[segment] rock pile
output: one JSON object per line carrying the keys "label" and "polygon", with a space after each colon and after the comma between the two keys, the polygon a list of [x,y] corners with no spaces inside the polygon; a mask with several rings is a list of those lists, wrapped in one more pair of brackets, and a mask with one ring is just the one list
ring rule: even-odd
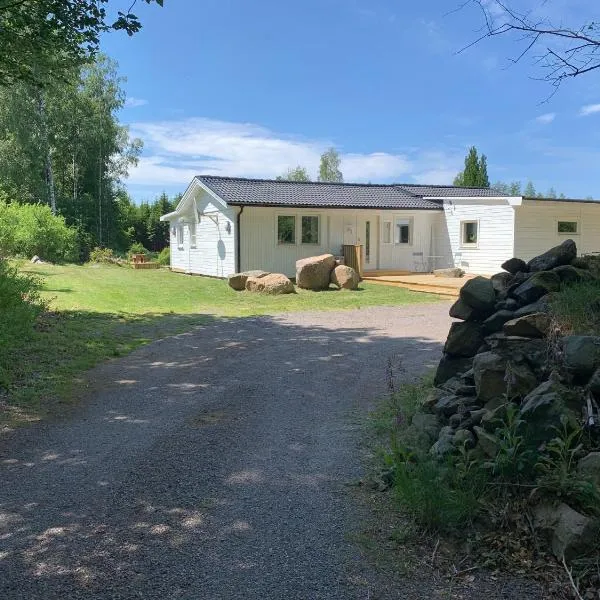
{"label": "rock pile", "polygon": [[[515,406],[527,432],[527,438],[532,447],[538,447],[556,437],[556,427],[565,422],[581,425],[586,403],[586,395],[600,393],[600,337],[572,335],[549,343],[548,336],[554,336],[548,311],[549,295],[569,283],[596,279],[585,260],[578,258],[575,242],[569,240],[528,262],[514,258],[501,265],[505,271],[490,278],[478,277],[467,282],[460,292],[460,297],[450,310],[450,315],[460,321],[452,324],[435,377],[435,388],[425,402],[425,414],[419,414],[412,422],[413,433],[431,443],[430,454],[442,457],[463,446],[491,459],[498,454],[499,441],[494,434],[498,423],[509,404]],[[560,557],[576,551],[598,528],[598,523],[562,504],[539,517],[550,532],[554,552]],[[582,460],[582,469],[587,468],[600,482],[600,458],[590,455]],[[576,523],[581,535],[567,535],[568,523]],[[560,357],[559,365],[551,359],[557,351]]]}

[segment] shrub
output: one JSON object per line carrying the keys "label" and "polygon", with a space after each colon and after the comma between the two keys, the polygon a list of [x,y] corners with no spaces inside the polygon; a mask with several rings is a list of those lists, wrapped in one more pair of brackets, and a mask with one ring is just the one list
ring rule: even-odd
{"label": "shrub", "polygon": [[21,274],[4,260],[0,259],[0,386],[6,387],[9,383],[9,368],[16,359],[15,349],[27,341],[31,334],[36,319],[45,307],[45,303],[39,298],[40,280],[34,276]]}
{"label": "shrub", "polygon": [[4,256],[20,256],[29,258],[34,255],[53,262],[76,261],[79,253],[78,244],[78,234],[76,229],[67,226],[63,217],[52,215],[50,208],[46,205],[9,203],[0,199],[0,254]]}
{"label": "shrub", "polygon": [[150,254],[150,252],[144,247],[142,243],[138,242],[136,242],[131,245],[128,254],[129,259],[132,255],[137,254]]}
{"label": "shrub", "polygon": [[170,264],[170,248],[166,246],[159,254],[157,259],[158,263],[164,266],[169,266]]}
{"label": "shrub", "polygon": [[93,263],[108,264],[120,264],[118,258],[114,256],[113,249],[96,247],[90,252],[89,261]]}

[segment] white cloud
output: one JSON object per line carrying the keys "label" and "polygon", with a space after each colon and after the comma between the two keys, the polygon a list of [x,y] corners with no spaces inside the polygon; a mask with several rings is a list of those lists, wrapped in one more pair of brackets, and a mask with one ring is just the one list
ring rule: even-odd
{"label": "white cloud", "polygon": [[552,123],[555,119],[556,117],[556,113],[547,113],[539,116],[535,119],[535,121],[541,124],[548,124]]}
{"label": "white cloud", "polygon": [[148,104],[148,100],[132,97],[127,97],[125,101],[125,107],[130,108],[134,108],[146,105]]}
{"label": "white cloud", "polygon": [[[136,186],[187,186],[195,174],[215,174],[246,177],[273,178],[298,165],[306,167],[312,177],[316,179],[321,154],[334,143],[328,140],[314,140],[275,133],[259,125],[220,121],[203,118],[192,118],[182,120],[132,123],[131,134],[144,140],[145,149],[137,167],[131,169],[128,184]],[[368,181],[381,182],[415,181],[433,183],[451,183],[462,164],[464,149],[460,148],[449,153],[429,151],[412,147],[404,152],[341,153],[341,169],[346,181],[364,182]]]}
{"label": "white cloud", "polygon": [[579,112],[580,116],[587,116],[600,112],[600,104],[593,104],[589,105],[586,105],[581,108]]}

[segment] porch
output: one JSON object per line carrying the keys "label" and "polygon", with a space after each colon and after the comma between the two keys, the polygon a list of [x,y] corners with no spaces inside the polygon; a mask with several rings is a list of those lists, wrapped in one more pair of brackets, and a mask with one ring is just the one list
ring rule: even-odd
{"label": "porch", "polygon": [[430,273],[418,273],[406,271],[390,271],[376,270],[374,271],[365,271],[362,279],[370,283],[404,288],[413,291],[431,293],[451,297],[458,297],[462,287],[467,281],[476,275],[467,274],[460,278],[437,277]]}

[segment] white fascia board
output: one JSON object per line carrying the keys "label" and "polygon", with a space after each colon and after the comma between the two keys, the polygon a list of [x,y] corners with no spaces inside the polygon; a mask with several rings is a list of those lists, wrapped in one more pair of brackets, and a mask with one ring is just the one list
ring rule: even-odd
{"label": "white fascia board", "polygon": [[199,189],[201,189],[207,193],[223,208],[228,208],[227,203],[214,192],[204,184],[195,176],[183,195],[174,212],[169,213],[160,217],[160,221],[168,221],[173,220],[180,215],[191,200],[194,200],[194,193]]}
{"label": "white fascia board", "polygon": [[226,209],[230,206],[217,194],[211,189],[207,186],[199,179],[196,177],[194,180],[198,186],[211,196],[221,207],[221,208]]}
{"label": "white fascia board", "polygon": [[512,206],[521,206],[523,199],[522,197],[511,197],[501,196],[497,197],[491,196],[475,197],[477,196],[461,197],[450,197],[447,196],[443,197],[424,197],[425,200],[440,201],[473,201],[477,202],[488,201],[502,201],[507,203]]}
{"label": "white fascia board", "polygon": [[176,218],[179,214],[177,211],[175,211],[161,216],[160,219],[161,222],[170,221]]}

